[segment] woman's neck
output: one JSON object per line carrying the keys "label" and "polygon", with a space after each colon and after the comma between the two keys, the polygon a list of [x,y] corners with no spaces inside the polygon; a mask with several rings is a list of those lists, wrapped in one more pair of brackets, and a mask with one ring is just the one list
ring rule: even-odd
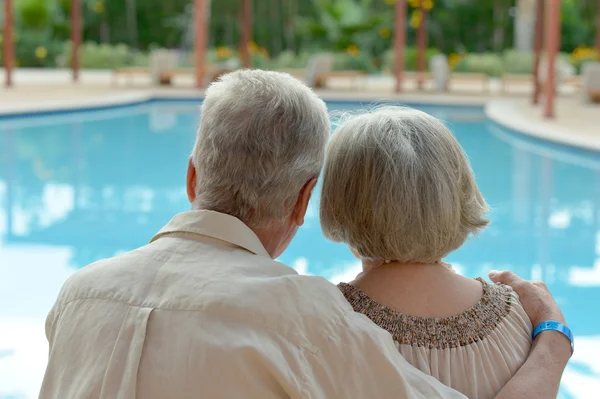
{"label": "woman's neck", "polygon": [[453,270],[443,263],[429,263],[425,264],[411,263],[402,264],[395,262],[390,262],[364,271],[351,283],[378,302],[406,314],[427,317],[445,317],[457,314],[471,306],[480,299],[482,291],[480,282],[457,275]]}

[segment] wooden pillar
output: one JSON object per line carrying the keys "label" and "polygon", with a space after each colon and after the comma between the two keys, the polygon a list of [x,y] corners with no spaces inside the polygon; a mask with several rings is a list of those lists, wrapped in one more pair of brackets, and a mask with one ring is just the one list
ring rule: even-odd
{"label": "wooden pillar", "polygon": [[79,79],[80,63],[79,59],[80,51],[80,47],[82,39],[82,21],[81,13],[82,15],[81,0],[71,0],[71,33],[72,51],[71,62],[73,81],[78,83]]}
{"label": "wooden pillar", "polygon": [[556,70],[555,66],[560,43],[560,32],[561,28],[560,19],[560,8],[561,4],[560,0],[547,0],[546,9],[546,43],[547,71],[545,103],[544,112],[544,117],[553,119],[555,115],[554,102],[556,94]]}
{"label": "wooden pillar", "polygon": [[417,77],[418,89],[421,90],[423,89],[425,79],[426,61],[426,54],[428,43],[428,35],[427,26],[428,12],[421,6],[420,10],[421,14],[421,20],[417,32]]}
{"label": "wooden pillar", "polygon": [[541,86],[539,80],[539,68],[543,44],[544,26],[544,0],[536,0],[536,14],[534,38],[534,48],[533,71],[533,77],[534,91],[532,100],[532,104],[536,105],[539,103],[539,99],[541,92]]}
{"label": "wooden pillar", "polygon": [[5,9],[4,10],[5,21],[4,19],[3,57],[5,72],[5,87],[11,87],[13,83],[12,80],[12,74],[14,63],[14,47],[12,31],[13,33],[13,13],[12,0],[4,0]]}
{"label": "wooden pillar", "polygon": [[195,6],[194,10],[195,16],[195,64],[196,68],[195,73],[195,79],[196,87],[200,89],[203,85],[203,82],[205,66],[205,62],[206,40],[207,42],[206,34],[207,30],[206,23],[206,4],[205,0],[195,0]]}
{"label": "wooden pillar", "polygon": [[241,33],[241,39],[240,48],[242,64],[243,68],[250,68],[251,64],[249,49],[249,45],[252,39],[252,0],[242,0],[242,10]]}
{"label": "wooden pillar", "polygon": [[404,52],[406,40],[406,0],[397,0],[395,11],[395,24],[394,45],[395,67],[395,73],[396,83],[395,92],[399,94],[402,90],[402,84],[404,65]]}

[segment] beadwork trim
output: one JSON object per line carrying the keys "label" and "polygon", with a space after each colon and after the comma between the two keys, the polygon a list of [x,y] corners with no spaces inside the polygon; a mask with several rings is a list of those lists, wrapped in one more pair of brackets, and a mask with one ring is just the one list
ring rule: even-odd
{"label": "beadwork trim", "polygon": [[473,306],[460,314],[446,318],[426,318],[403,314],[377,302],[358,288],[346,283],[341,283],[337,286],[342,292],[355,311],[365,315],[380,327],[390,332],[397,343],[433,349],[443,349],[460,347],[472,344],[483,339],[494,330],[497,326],[510,312],[513,297],[511,288],[504,285],[490,284],[479,278],[477,280],[482,284],[483,292],[481,299]]}

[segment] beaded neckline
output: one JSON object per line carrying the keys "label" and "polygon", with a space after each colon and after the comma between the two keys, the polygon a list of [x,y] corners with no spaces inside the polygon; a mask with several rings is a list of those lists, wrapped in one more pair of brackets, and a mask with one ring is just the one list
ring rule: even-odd
{"label": "beaded neckline", "polygon": [[474,305],[460,314],[446,318],[427,318],[403,314],[377,302],[358,288],[346,283],[340,283],[338,287],[356,312],[360,312],[368,317],[380,327],[390,332],[397,343],[415,346],[440,349],[453,348],[469,345],[485,338],[507,316],[511,309],[513,294],[509,286],[489,284],[482,279],[476,279],[482,284],[483,292],[481,299]]}

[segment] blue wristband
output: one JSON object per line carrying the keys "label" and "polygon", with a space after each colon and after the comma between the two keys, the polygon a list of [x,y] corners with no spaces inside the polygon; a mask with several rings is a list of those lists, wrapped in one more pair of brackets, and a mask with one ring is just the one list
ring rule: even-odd
{"label": "blue wristband", "polygon": [[543,331],[549,330],[553,331],[557,331],[561,333],[569,339],[571,343],[571,348],[572,354],[574,351],[574,339],[573,334],[569,328],[565,325],[559,322],[550,320],[539,323],[535,328],[532,335],[532,338],[535,339],[537,335]]}

